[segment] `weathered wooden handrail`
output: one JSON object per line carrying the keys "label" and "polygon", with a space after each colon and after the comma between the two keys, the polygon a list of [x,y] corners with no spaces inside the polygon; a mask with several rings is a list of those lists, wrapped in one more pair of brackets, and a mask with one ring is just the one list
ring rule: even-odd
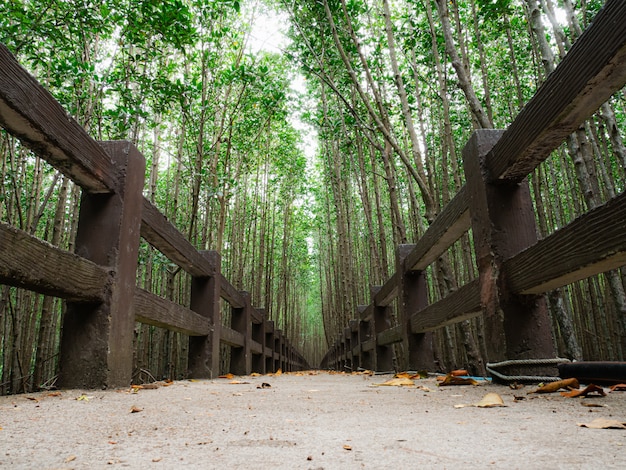
{"label": "weathered wooden handrail", "polygon": [[[626,84],[626,1],[609,0],[569,52],[506,131],[477,131],[464,149],[466,184],[443,210],[414,247],[400,247],[396,273],[372,295],[372,304],[359,308],[357,335],[342,335],[323,358],[321,366],[339,369],[360,367],[382,369],[376,354],[387,354],[390,343],[404,342],[410,360],[403,367],[428,368],[428,341],[424,335],[440,327],[483,314],[489,335],[488,354],[494,356],[515,350],[515,345],[528,341],[537,348],[529,354],[548,354],[550,350],[545,337],[547,321],[543,299],[534,296],[584,278],[623,266],[626,262],[626,193],[590,211],[541,241],[534,241],[534,218],[526,183],[521,181],[607,100]],[[417,277],[458,239],[472,227],[480,278],[468,283],[432,305],[415,307],[420,288]],[[392,303],[398,297],[399,324],[382,330],[376,328],[376,312]],[[499,308],[522,326],[513,332],[505,332],[494,314]],[[501,300],[500,289],[505,289],[508,304]],[[545,322],[544,330],[538,332],[536,324]],[[518,237],[510,247],[505,245],[513,236]],[[537,340],[532,335],[544,336]]]}
{"label": "weathered wooden handrail", "polygon": [[[70,117],[56,100],[31,76],[21,67],[4,45],[0,44],[0,125],[83,188],[76,254],[66,252],[0,221],[0,283],[62,298],[68,303],[60,356],[60,385],[82,387],[123,386],[130,384],[132,369],[132,338],[135,321],[190,335],[189,370],[193,377],[215,377],[219,371],[219,343],[232,346],[232,371],[241,374],[308,367],[306,360],[265,317],[264,312],[251,306],[248,294],[240,292],[222,275],[219,254],[212,252],[199,252],[141,193],[144,183],[145,158],[128,142],[97,143]],[[192,276],[191,308],[184,307],[135,286],[139,235]],[[220,298],[230,303],[234,319],[231,327],[221,325]]]}

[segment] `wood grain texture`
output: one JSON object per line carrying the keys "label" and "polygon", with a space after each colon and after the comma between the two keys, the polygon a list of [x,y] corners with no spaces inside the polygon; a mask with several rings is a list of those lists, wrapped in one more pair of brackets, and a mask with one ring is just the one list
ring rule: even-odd
{"label": "wood grain texture", "polygon": [[374,296],[374,301],[375,305],[380,306],[386,306],[392,303],[398,294],[398,276],[395,272],[384,285],[378,291]]}
{"label": "wood grain texture", "polygon": [[444,208],[416,244],[414,249],[407,255],[404,265],[404,269],[408,271],[419,270],[423,270],[431,264],[466,232],[470,227],[470,217],[468,207],[468,201],[467,190],[464,185],[456,195]]}
{"label": "wood grain texture", "polygon": [[234,308],[243,308],[245,305],[245,300],[240,291],[239,291],[223,276],[221,276],[221,297],[225,300]]}
{"label": "wood grain texture", "polygon": [[377,339],[373,338],[366,341],[361,344],[361,351],[364,352],[368,352],[374,350],[376,346],[376,340]]}
{"label": "wood grain texture", "polygon": [[389,345],[394,343],[401,342],[403,338],[403,325],[397,325],[393,327],[378,333],[377,338],[377,344],[381,346]]}
{"label": "wood grain texture", "polygon": [[561,62],[519,114],[487,157],[491,180],[502,179],[518,181],[524,178],[593,113],[626,83],[626,3],[622,0],[608,0],[591,24],[579,38]]}
{"label": "wood grain texture", "polygon": [[231,328],[224,326],[222,326],[221,333],[221,343],[234,347],[242,348],[245,343],[245,339],[244,335],[236,331]]}
{"label": "wood grain texture", "polygon": [[10,133],[17,137],[27,146],[84,189],[90,192],[112,192],[116,186],[115,168],[108,155],[101,147],[63,108],[15,59],[4,44],[0,44],[0,124]]}
{"label": "wood grain texture", "polygon": [[149,201],[144,196],[143,201],[141,235],[145,240],[162,253],[170,260],[179,266],[184,270],[193,276],[200,277],[209,277],[215,275],[217,271],[216,265],[203,256],[167,218]]}
{"label": "wood grain texture", "polygon": [[28,289],[39,293],[53,296],[76,302],[98,302],[104,300],[106,292],[110,287],[111,278],[107,269],[100,266],[75,254],[62,250],[7,224],[0,222],[0,283],[6,285]]}
{"label": "wood grain texture", "polygon": [[618,268],[626,264],[626,194],[622,194],[599,207],[593,209],[559,230],[503,263],[503,271],[509,288],[518,294],[539,294],[609,270]]}
{"label": "wood grain texture", "polygon": [[371,320],[373,313],[373,307],[370,303],[370,305],[362,305],[358,306],[359,318],[362,321],[367,322]]}
{"label": "wood grain texture", "polygon": [[480,292],[479,281],[476,279],[463,286],[443,299],[413,314],[410,321],[411,329],[412,333],[423,333],[428,331],[432,331],[441,327],[478,316],[481,312]]}
{"label": "wood grain texture", "polygon": [[176,303],[158,296],[140,288],[136,288],[134,301],[135,317],[136,321],[146,324],[155,326],[182,333],[191,336],[205,336],[209,334],[211,330],[208,320],[200,315]]}
{"label": "wood grain texture", "polygon": [[256,341],[252,340],[250,342],[250,353],[259,355],[263,353],[263,348],[261,344]]}

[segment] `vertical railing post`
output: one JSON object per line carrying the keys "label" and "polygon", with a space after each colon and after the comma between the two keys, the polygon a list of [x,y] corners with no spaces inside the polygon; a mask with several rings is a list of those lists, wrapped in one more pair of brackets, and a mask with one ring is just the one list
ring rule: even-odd
{"label": "vertical railing post", "polygon": [[192,277],[190,309],[206,318],[211,328],[209,335],[189,338],[188,368],[190,378],[216,378],[219,374],[220,333],[221,325],[221,297],[220,290],[221,268],[221,255],[216,251],[202,251],[201,254],[215,266],[215,273],[209,277]]}
{"label": "vertical railing post", "polygon": [[251,329],[251,306],[250,293],[241,290],[241,294],[244,299],[244,306],[240,308],[231,308],[231,328],[236,331],[242,334],[244,338],[244,343],[243,347],[231,348],[231,364],[230,369],[233,374],[242,375],[247,375],[251,373],[251,356],[250,351]]}
{"label": "vertical railing post", "polygon": [[282,330],[278,329],[275,329],[274,342],[274,370],[277,371],[282,368],[283,364],[282,363]]}
{"label": "vertical railing post", "polygon": [[275,346],[274,341],[274,321],[265,321],[265,335],[264,346],[265,368],[266,373],[275,372],[274,349]]}
{"label": "vertical railing post", "polygon": [[544,296],[530,295],[516,295],[509,291],[506,280],[501,274],[501,266],[504,261],[537,242],[535,217],[527,179],[518,184],[502,181],[490,181],[487,160],[489,152],[504,132],[497,130],[481,130],[474,132],[463,151],[463,155],[476,257],[479,272],[487,355],[489,361],[555,357],[555,352],[546,302]]}
{"label": "vertical railing post", "polygon": [[[374,308],[373,317],[373,333],[376,338],[379,333],[391,327],[390,308],[389,306],[382,306],[376,305],[375,296],[381,288],[381,286],[371,286],[371,300]],[[389,345],[378,345],[378,339],[376,340],[375,365],[377,371],[391,371],[394,369],[393,362],[393,348]]]}
{"label": "vertical railing post", "polygon": [[133,300],[136,287],[136,277],[143,197],[145,159],[130,142],[101,142],[102,147],[106,150],[117,170],[117,187],[113,193],[95,195],[84,190],[82,194],[75,253],[111,270],[111,280],[106,299],[100,304],[68,303],[63,325],[60,349],[60,367],[59,384],[66,388],[90,388],[122,387],[130,385],[132,375],[134,320]]}
{"label": "vertical railing post", "polygon": [[355,372],[359,370],[361,366],[360,361],[361,357],[360,356],[359,339],[358,334],[358,326],[359,322],[356,320],[349,320],[350,338],[350,344],[352,360],[352,370]]}
{"label": "vertical railing post", "polygon": [[265,354],[265,309],[261,308],[256,309],[260,313],[261,321],[258,323],[253,323],[251,335],[253,340],[261,346],[261,354],[252,354],[252,371],[263,374],[266,373]]}
{"label": "vertical railing post", "polygon": [[[372,338],[372,328],[371,321],[360,319],[358,325],[358,338],[360,353],[360,359],[361,367],[367,370],[375,370],[375,357],[372,351],[365,351],[363,348],[363,344]],[[361,318],[363,313],[367,308],[367,306],[358,306],[357,311],[358,309],[359,318]]]}
{"label": "vertical railing post", "polygon": [[343,336],[345,356],[345,370],[354,371],[352,354],[351,337],[351,333],[349,325],[348,327],[344,328],[344,332]]}
{"label": "vertical railing post", "polygon": [[396,270],[398,277],[398,317],[403,327],[404,364],[400,365],[400,370],[411,370],[416,371],[420,370],[435,371],[437,368],[434,355],[433,332],[415,334],[411,332],[410,318],[412,314],[428,306],[428,291],[425,273],[421,271],[406,271],[405,259],[416,245],[403,244],[398,246],[396,256]]}

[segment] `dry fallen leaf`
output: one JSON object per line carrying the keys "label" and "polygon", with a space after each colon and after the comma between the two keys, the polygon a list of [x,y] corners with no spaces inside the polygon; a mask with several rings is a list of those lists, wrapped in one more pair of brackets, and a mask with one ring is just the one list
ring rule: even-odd
{"label": "dry fallen leaf", "polygon": [[622,384],[624,383],[620,384],[616,384],[611,386],[610,389],[611,392],[616,391],[626,391],[626,384]]}
{"label": "dry fallen leaf", "polygon": [[228,383],[230,384],[249,384],[250,382],[235,380],[233,380]]}
{"label": "dry fallen leaf", "polygon": [[443,377],[438,377],[439,385],[478,385],[477,381],[471,378],[466,378],[455,376],[450,373]]}
{"label": "dry fallen leaf", "polygon": [[46,395],[49,397],[58,397],[62,396],[62,393],[59,391],[54,391],[56,392],[51,392]]}
{"label": "dry fallen leaf", "polygon": [[602,396],[607,396],[603,388],[594,384],[589,384],[588,386],[581,390],[578,389],[572,390],[569,392],[560,392],[562,396],[567,397],[572,397],[587,396],[591,394]]}
{"label": "dry fallen leaf", "polygon": [[217,378],[232,379],[234,378],[234,375],[231,373],[226,373],[228,374],[221,375]]}
{"label": "dry fallen leaf", "polygon": [[496,393],[488,393],[480,400],[482,401],[472,404],[464,404],[454,405],[455,408],[474,407],[484,408],[499,407],[506,407],[500,395]]}
{"label": "dry fallen leaf", "polygon": [[588,423],[578,423],[578,426],[583,427],[594,429],[626,429],[626,421],[621,421],[604,418],[595,418],[592,422]]}
{"label": "dry fallen leaf", "polygon": [[557,391],[562,388],[567,389],[575,389],[579,388],[579,381],[575,378],[569,378],[562,380],[553,382],[540,386],[536,389],[527,393],[552,393]]}
{"label": "dry fallen leaf", "polygon": [[468,371],[464,369],[457,369],[459,370],[454,370],[448,373],[451,375],[454,376],[465,376],[469,375]]}
{"label": "dry fallen leaf", "polygon": [[81,396],[74,398],[78,401],[84,401],[88,402],[92,397],[86,395],[84,394],[79,395]]}
{"label": "dry fallen leaf", "polygon": [[585,402],[581,402],[581,405],[587,407],[607,407],[607,405],[596,403]]}
{"label": "dry fallen leaf", "polygon": [[261,376],[261,374],[256,372],[254,372],[249,375],[252,377],[257,377]]}
{"label": "dry fallen leaf", "polygon": [[142,412],[143,410],[142,408],[138,408],[138,407],[133,405],[130,410],[131,413],[135,413]]}
{"label": "dry fallen leaf", "polygon": [[385,382],[377,384],[372,384],[375,386],[413,386],[414,384],[413,380],[412,380],[408,378],[394,378]]}
{"label": "dry fallen leaf", "polygon": [[352,450],[352,447],[351,446],[346,444],[347,445],[343,445],[343,449],[350,451]]}
{"label": "dry fallen leaf", "polygon": [[65,463],[68,463],[73,461],[76,460],[77,457],[75,455],[71,455],[69,456],[65,459]]}

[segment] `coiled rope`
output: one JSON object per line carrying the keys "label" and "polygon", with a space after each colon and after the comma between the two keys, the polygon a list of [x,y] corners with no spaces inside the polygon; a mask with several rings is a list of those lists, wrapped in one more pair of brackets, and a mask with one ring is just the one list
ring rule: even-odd
{"label": "coiled rope", "polygon": [[486,371],[494,377],[506,382],[513,382],[517,381],[522,382],[553,382],[561,379],[558,377],[548,376],[514,375],[515,376],[506,375],[495,369],[512,366],[535,366],[554,365],[571,362],[569,359],[561,358],[556,358],[552,359],[536,359],[514,360],[510,360],[494,363],[486,363]]}

